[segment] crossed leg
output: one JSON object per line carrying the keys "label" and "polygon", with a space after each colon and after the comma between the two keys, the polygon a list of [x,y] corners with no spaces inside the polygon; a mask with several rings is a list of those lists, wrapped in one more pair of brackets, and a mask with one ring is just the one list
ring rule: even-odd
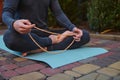
{"label": "crossed leg", "polygon": [[[66,38],[70,36],[74,36],[75,34],[73,32],[69,31],[66,31],[61,34],[55,35],[51,35],[48,37],[52,38],[53,36],[55,40],[55,37],[58,44],[59,43],[61,42]],[[29,54],[37,53],[45,51],[42,49],[35,49],[37,50],[33,50],[22,53],[22,56],[27,56]],[[47,47],[43,48],[46,50],[47,50]]]}
{"label": "crossed leg", "polygon": [[[7,30],[5,34],[4,35],[4,39],[3,37],[6,46],[10,49],[16,51],[22,52],[22,53],[31,51],[32,49],[33,51],[34,53],[34,50],[39,49],[39,47],[35,45],[35,44],[30,38],[26,33],[26,35],[22,35],[18,33],[15,31]],[[59,42],[60,43],[54,44],[50,44],[52,43],[48,41],[48,37],[51,35],[46,34],[49,36],[43,36],[45,35],[40,33],[39,32],[41,31],[38,31],[38,33],[38,34],[37,34],[33,32],[31,34],[34,38],[41,46],[45,48],[46,46],[48,51],[55,50],[62,50],[66,48],[71,42],[73,39],[73,34],[71,34],[70,33],[71,32],[68,32],[64,30],[64,31],[59,32],[61,33],[61,32],[63,33],[59,36],[54,35],[57,36],[55,37],[59,39],[58,43]],[[87,31],[83,30],[83,36],[81,37],[81,41],[79,42],[74,42],[74,44],[68,49],[73,49],[78,48],[89,42],[90,38],[89,33]],[[42,52],[42,50],[38,50],[38,52]],[[65,35],[69,33],[70,34],[71,35]],[[39,36],[37,35],[40,34],[40,36]],[[43,35],[42,38],[41,35],[42,35]]]}

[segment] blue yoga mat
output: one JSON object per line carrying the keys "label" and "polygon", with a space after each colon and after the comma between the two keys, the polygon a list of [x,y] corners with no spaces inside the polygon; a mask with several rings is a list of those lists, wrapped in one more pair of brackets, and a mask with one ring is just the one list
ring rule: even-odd
{"label": "blue yoga mat", "polygon": [[[68,64],[78,61],[80,61],[80,60],[95,56],[101,54],[108,52],[108,51],[102,48],[87,47],[83,47],[81,48],[70,50],[68,50],[62,53],[58,54],[51,54],[44,52],[30,55],[24,58],[26,58],[34,60],[41,61],[46,63],[53,68],[55,68]],[[20,54],[22,53],[14,51],[13,51],[7,48],[4,43],[3,40],[3,36],[0,36],[0,48],[6,51],[7,51],[12,54],[22,57]]]}

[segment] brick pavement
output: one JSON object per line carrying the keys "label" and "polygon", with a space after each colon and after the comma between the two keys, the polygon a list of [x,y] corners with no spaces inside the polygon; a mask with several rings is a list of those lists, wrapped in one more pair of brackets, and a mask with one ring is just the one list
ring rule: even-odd
{"label": "brick pavement", "polygon": [[[0,80],[8,80],[6,79],[13,80],[120,80],[120,41],[116,41],[108,40],[98,39],[92,38],[89,44],[86,45],[88,46],[101,47],[105,48],[109,50],[110,51],[105,54],[103,54],[96,56],[83,60],[70,64],[63,66],[59,68],[54,69],[50,68],[47,64],[40,62],[22,58],[9,54],[9,53],[2,50],[0,50]],[[2,33],[1,31],[0,33]]]}

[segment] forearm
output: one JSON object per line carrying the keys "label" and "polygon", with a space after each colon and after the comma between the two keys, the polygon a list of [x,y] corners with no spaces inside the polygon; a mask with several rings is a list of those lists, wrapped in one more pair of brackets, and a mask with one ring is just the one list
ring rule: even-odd
{"label": "forearm", "polygon": [[73,23],[72,25],[72,23],[67,17],[64,13],[59,14],[61,15],[56,16],[57,21],[61,24],[59,25],[61,25],[67,28],[71,31],[72,31],[75,26]]}
{"label": "forearm", "polygon": [[10,28],[12,28],[12,25],[15,20],[13,19],[12,15],[8,12],[4,12],[2,15],[2,19],[5,24]]}
{"label": "forearm", "polygon": [[51,0],[51,2],[50,7],[54,15],[60,24],[65,27],[69,29],[70,30],[74,30],[72,29],[76,26],[75,25],[71,23],[71,22],[64,13],[61,8],[59,4],[58,0]]}
{"label": "forearm", "polygon": [[2,19],[5,24],[10,27],[12,27],[13,22],[15,21],[14,16],[15,15],[18,4],[19,0],[4,0],[4,3],[2,15]]}

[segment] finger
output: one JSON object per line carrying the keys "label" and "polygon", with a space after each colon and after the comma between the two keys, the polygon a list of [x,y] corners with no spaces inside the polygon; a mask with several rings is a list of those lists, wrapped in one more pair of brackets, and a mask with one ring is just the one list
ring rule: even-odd
{"label": "finger", "polygon": [[22,31],[20,33],[22,34],[26,34],[30,32],[31,31]]}
{"label": "finger", "polygon": [[24,32],[30,31],[31,29],[22,28],[22,26],[19,30],[19,31]]}
{"label": "finger", "polygon": [[25,29],[30,29],[34,27],[35,25],[36,24],[28,25],[24,25],[24,23],[21,27]]}
{"label": "finger", "polygon": [[21,34],[25,34],[25,32],[21,32],[23,31],[19,32]]}
{"label": "finger", "polygon": [[82,34],[80,33],[78,34],[76,34],[75,37],[80,38],[82,37]]}
{"label": "finger", "polygon": [[75,33],[74,37],[78,37],[76,38],[80,37],[80,34]]}
{"label": "finger", "polygon": [[76,37],[72,37],[76,40],[74,41],[80,41],[80,38]]}
{"label": "finger", "polygon": [[35,28],[35,24],[31,24],[33,25],[30,25],[29,29],[33,28],[34,26]]}
{"label": "finger", "polygon": [[83,35],[83,31],[80,29],[76,29],[74,32],[76,33],[78,37],[81,37]]}
{"label": "finger", "polygon": [[36,25],[34,24],[30,24],[32,23],[28,20],[22,19],[21,22],[22,22],[21,27],[26,28],[31,28]]}
{"label": "finger", "polygon": [[70,36],[75,36],[76,34],[72,32],[66,35]]}
{"label": "finger", "polygon": [[22,32],[26,30],[25,28],[21,27],[20,26],[19,31],[21,31]]}
{"label": "finger", "polygon": [[20,28],[19,31],[21,34],[25,34],[30,32],[31,30],[32,29],[28,29]]}
{"label": "finger", "polygon": [[79,38],[74,36],[72,37],[76,40]]}
{"label": "finger", "polygon": [[77,42],[81,41],[80,40],[80,37],[79,39],[74,40]]}
{"label": "finger", "polygon": [[31,29],[29,29],[25,32],[27,33],[31,32]]}
{"label": "finger", "polygon": [[28,20],[22,19],[22,22],[27,25],[31,25],[31,22]]}
{"label": "finger", "polygon": [[31,24],[33,25],[27,25],[26,27],[27,29],[31,29],[31,28],[35,27],[35,24]]}
{"label": "finger", "polygon": [[83,31],[81,30],[80,29],[81,37],[83,35]]}

